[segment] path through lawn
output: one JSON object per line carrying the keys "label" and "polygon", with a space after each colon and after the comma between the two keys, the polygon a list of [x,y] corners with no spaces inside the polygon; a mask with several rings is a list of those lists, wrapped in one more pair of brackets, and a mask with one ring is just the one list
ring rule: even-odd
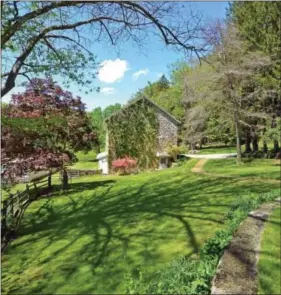
{"label": "path through lawn", "polygon": [[115,177],[89,177],[73,180],[71,189],[67,194],[39,200],[31,204],[25,214],[18,238],[7,249],[2,258],[2,293],[36,293],[99,293],[123,293],[126,284],[125,275],[141,267],[148,276],[159,270],[172,260],[182,255],[189,256],[197,252],[205,240],[213,235],[215,230],[223,228],[224,215],[234,200],[250,191],[257,194],[278,188],[279,184],[241,179],[225,179],[191,173],[190,170],[197,160],[190,160],[186,166],[133,176]]}

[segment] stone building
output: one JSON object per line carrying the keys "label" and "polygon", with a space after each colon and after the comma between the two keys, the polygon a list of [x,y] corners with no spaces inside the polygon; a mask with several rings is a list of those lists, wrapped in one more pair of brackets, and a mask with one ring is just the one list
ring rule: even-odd
{"label": "stone building", "polygon": [[[158,133],[156,147],[157,145],[157,151],[156,155],[159,161],[159,169],[167,168],[171,166],[172,158],[167,154],[166,150],[169,145],[178,145],[178,135],[181,122],[179,121],[166,111],[162,108],[146,97],[143,97],[134,101],[133,104],[137,103],[141,99],[151,107],[155,110],[156,115],[158,123]],[[99,161],[103,161],[100,164],[100,169],[102,169],[104,174],[107,174],[108,168],[108,164],[106,161],[106,157],[108,153],[108,133],[106,137],[107,138],[106,149],[105,153],[100,154],[96,157]]]}

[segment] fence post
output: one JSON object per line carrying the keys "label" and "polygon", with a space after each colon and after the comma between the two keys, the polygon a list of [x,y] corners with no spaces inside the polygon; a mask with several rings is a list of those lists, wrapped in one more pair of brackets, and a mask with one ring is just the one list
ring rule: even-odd
{"label": "fence post", "polygon": [[36,194],[36,197],[34,198],[38,198],[39,194],[38,189],[35,182],[33,183]]}
{"label": "fence post", "polygon": [[68,187],[68,174],[66,170],[63,170],[63,190],[66,190]]}
{"label": "fence post", "polygon": [[29,187],[28,183],[27,185],[26,183],[26,190],[29,200],[31,197]]}
{"label": "fence post", "polygon": [[52,188],[51,181],[51,174],[52,176],[51,172],[49,172],[48,179],[48,189],[50,190]]}

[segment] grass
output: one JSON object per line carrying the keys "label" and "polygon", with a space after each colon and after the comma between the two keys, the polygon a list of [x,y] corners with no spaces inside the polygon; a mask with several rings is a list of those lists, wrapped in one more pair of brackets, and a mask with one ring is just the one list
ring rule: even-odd
{"label": "grass", "polygon": [[[210,144],[210,145],[203,146],[202,149],[199,150],[199,154],[210,154],[231,153],[235,153],[237,152],[236,147],[236,145],[230,146],[226,146],[222,144],[221,145],[215,144],[214,145]],[[267,145],[267,146],[269,150],[273,149],[273,142],[269,142]],[[261,150],[263,146],[263,142],[261,140],[259,143],[259,149]],[[242,148],[242,152],[244,151],[245,147],[243,144],[241,147]]]}
{"label": "grass", "polygon": [[78,162],[71,166],[70,168],[73,169],[86,169],[84,170],[91,169],[98,169],[98,162],[94,159],[96,159],[97,153],[96,152],[92,150],[87,153],[85,153],[81,151],[76,153],[77,159],[78,157]]}
{"label": "grass", "polygon": [[236,159],[213,159],[207,161],[203,168],[205,172],[223,174],[227,176],[255,177],[268,178],[273,179],[280,180],[280,161],[273,159],[260,159],[246,160],[238,166],[236,163]]}
{"label": "grass", "polygon": [[281,216],[280,208],[276,208],[270,217],[268,223],[266,224],[264,233],[262,238],[261,249],[260,257],[258,265],[258,274],[259,290],[259,294],[280,294],[281,286],[280,282],[281,280],[280,274],[281,264],[281,260],[280,252],[281,248],[280,246],[281,242],[280,239],[281,233],[280,214]]}
{"label": "grass", "polygon": [[[145,276],[150,276],[158,270],[164,269],[167,263],[180,256],[190,257],[198,252],[205,241],[214,235],[215,230],[225,229],[224,218],[231,205],[240,197],[252,192],[254,196],[279,187],[279,182],[239,179],[235,180],[191,173],[190,170],[197,160],[189,160],[184,166],[155,172],[149,172],[131,176],[93,176],[73,180],[70,190],[66,193],[58,193],[51,198],[45,198],[34,202],[28,207],[19,230],[19,237],[9,245],[2,257],[2,292],[27,294],[34,293],[91,293],[104,294],[124,292],[126,282],[125,277],[128,273],[134,273],[139,268],[145,269]],[[247,168],[240,166],[240,170]]]}
{"label": "grass", "polygon": [[236,146],[220,146],[216,147],[211,146],[209,147],[203,147],[203,148],[199,150],[199,154],[217,154],[232,153],[236,153]]}
{"label": "grass", "polygon": [[[10,190],[4,190],[2,186],[1,189],[1,200],[2,202],[8,198],[9,198],[9,194],[15,194],[19,192],[26,190],[26,185],[28,184],[31,188],[32,190],[33,186],[33,182],[28,182],[30,183],[19,183],[15,184],[8,189]],[[52,184],[58,185],[61,181],[59,177],[59,173],[57,172],[52,175]],[[45,177],[44,180],[46,179]],[[39,181],[41,181],[40,179]]]}

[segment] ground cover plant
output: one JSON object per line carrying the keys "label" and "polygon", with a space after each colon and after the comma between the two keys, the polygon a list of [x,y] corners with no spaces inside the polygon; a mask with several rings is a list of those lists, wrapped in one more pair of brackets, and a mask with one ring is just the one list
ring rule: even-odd
{"label": "ground cover plant", "polygon": [[[255,197],[251,194],[238,199],[230,208],[226,215],[225,228],[215,232],[214,236],[208,239],[202,247],[197,257],[183,257],[174,260],[165,268],[160,271],[149,280],[144,280],[140,270],[135,278],[133,276],[129,276],[127,292],[131,294],[210,294],[211,288],[211,283],[212,279],[215,274],[217,265],[225,249],[231,240],[234,233],[241,223],[248,215],[248,213],[255,209],[261,204],[265,202],[272,201],[281,193],[278,189],[269,193],[260,195]],[[274,269],[275,278],[280,280],[280,270],[279,263],[275,262]],[[280,284],[276,282],[271,290],[275,291],[280,290]],[[261,294],[279,294],[277,293],[269,293],[270,289],[267,284],[266,292]],[[272,238],[275,242],[276,251],[280,245],[276,239]],[[262,273],[261,275],[262,280],[268,280]],[[280,230],[280,222],[278,225]],[[278,257],[278,255],[273,257]]]}
{"label": "ground cover plant", "polygon": [[[190,172],[197,160],[189,160],[184,166],[160,171],[142,173],[138,175],[122,176],[94,176],[74,179],[67,193],[58,193],[51,198],[43,198],[31,204],[25,214],[19,232],[19,237],[9,245],[2,258],[2,293],[123,293],[128,290],[130,278],[142,270],[144,280],[149,281],[152,275],[162,270],[166,272],[168,264],[180,257],[194,257],[202,251],[202,247],[207,240],[216,236],[215,232],[225,230],[229,227],[225,222],[226,214],[237,202],[237,198],[243,198],[251,193],[251,199],[255,201],[260,194],[279,188],[279,183],[265,179],[262,183],[258,180],[241,178],[237,179],[195,174]],[[205,281],[193,283],[202,291],[206,290]],[[202,264],[205,273],[212,274],[214,261],[208,268]],[[177,260],[174,264],[181,265]]]}
{"label": "ground cover plant", "polygon": [[261,249],[259,261],[258,266],[259,294],[280,294],[281,287],[280,282],[281,282],[280,273],[281,266],[280,247],[281,242],[280,240],[281,232],[280,215],[281,217],[280,207],[275,209],[269,219],[265,227],[265,230],[263,234],[261,245]]}

